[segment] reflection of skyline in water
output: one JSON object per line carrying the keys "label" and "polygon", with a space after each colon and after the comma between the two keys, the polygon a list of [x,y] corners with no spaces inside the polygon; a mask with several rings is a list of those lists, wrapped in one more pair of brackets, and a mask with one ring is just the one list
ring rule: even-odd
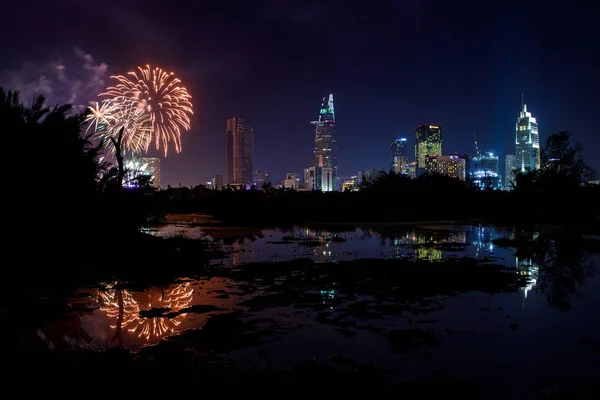
{"label": "reflection of skyline in water", "polygon": [[[538,267],[531,259],[517,259],[512,248],[501,248],[494,246],[493,241],[502,238],[525,238],[535,241],[539,236],[539,232],[527,232],[501,227],[481,225],[441,225],[410,228],[402,232],[399,227],[363,228],[339,232],[297,226],[290,229],[282,229],[276,228],[257,230],[255,235],[247,235],[224,243],[225,250],[231,252],[222,262],[227,266],[237,266],[252,262],[286,261],[301,258],[309,258],[316,262],[332,262],[352,260],[360,258],[398,258],[436,262],[452,257],[471,257],[498,263],[515,269],[517,273],[528,276],[531,281],[522,289],[525,296],[532,290],[536,283]],[[201,234],[201,228],[195,227],[195,235]]]}
{"label": "reflection of skyline in water", "polygon": [[[308,240],[308,243],[317,244],[313,250],[313,260],[316,262],[327,262],[336,261],[337,254],[335,251],[335,245],[340,238],[338,234],[327,231],[319,231],[307,228],[300,229],[304,234],[299,236]],[[331,294],[333,294],[332,290]]]}
{"label": "reflection of skyline in water", "polygon": [[288,261],[300,258],[309,258],[316,262],[330,262],[347,261],[362,258],[402,258],[416,260],[441,261],[449,257],[470,257],[478,259],[493,258],[508,267],[515,267],[514,249],[496,248],[493,244],[493,239],[514,237],[515,233],[502,228],[483,226],[448,226],[415,228],[408,231],[394,231],[382,233],[375,229],[358,228],[341,232],[300,227],[289,229],[270,228],[260,231],[260,236],[239,238],[220,243],[227,254],[222,263],[227,266],[237,266],[252,262]]}
{"label": "reflection of skyline in water", "polygon": [[133,293],[124,289],[112,289],[100,292],[99,297],[101,302],[100,309],[111,319],[110,328],[114,330],[115,335],[111,341],[117,341],[123,346],[122,334],[128,334],[143,339],[148,342],[157,342],[162,338],[175,332],[187,315],[185,312],[172,317],[144,317],[140,315],[140,310],[149,310],[153,308],[166,308],[173,312],[177,312],[191,305],[193,290],[190,282],[175,285],[166,290],[150,291],[139,293]]}

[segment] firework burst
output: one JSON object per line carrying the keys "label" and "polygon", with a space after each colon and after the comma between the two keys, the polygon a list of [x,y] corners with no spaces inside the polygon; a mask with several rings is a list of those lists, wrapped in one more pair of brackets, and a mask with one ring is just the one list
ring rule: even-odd
{"label": "firework burst", "polygon": [[122,149],[125,153],[129,152],[134,153],[140,153],[146,150],[147,137],[152,134],[149,124],[149,115],[140,111],[134,103],[122,101],[118,102],[111,99],[107,99],[94,107],[89,107],[89,112],[85,120],[89,123],[87,130],[93,129],[92,137],[101,141],[104,147],[108,149],[112,155],[115,151],[114,143],[110,138],[116,139],[120,130],[124,129],[122,140]]}
{"label": "firework burst", "polygon": [[176,152],[181,152],[181,130],[190,130],[190,117],[193,113],[191,99],[185,87],[181,86],[181,82],[172,72],[168,73],[159,68],[152,69],[148,64],[145,68],[139,67],[137,72],[130,72],[125,76],[110,76],[117,81],[115,86],[108,87],[104,93],[99,95],[107,101],[113,102],[116,107],[132,107],[133,113],[146,116],[142,122],[136,126],[139,137],[132,141],[137,144],[145,151],[148,151],[150,144],[154,142],[157,150],[162,146],[166,156],[170,142],[173,142]]}

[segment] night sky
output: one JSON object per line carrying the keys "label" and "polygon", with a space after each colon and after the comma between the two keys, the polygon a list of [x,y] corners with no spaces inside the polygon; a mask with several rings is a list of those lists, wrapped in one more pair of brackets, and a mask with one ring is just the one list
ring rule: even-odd
{"label": "night sky", "polygon": [[1,25],[0,85],[7,89],[20,89],[26,102],[35,93],[45,94],[52,103],[72,102],[83,109],[109,83],[111,74],[123,74],[139,65],[158,65],[178,75],[193,97],[194,113],[191,131],[182,134],[183,151],[177,155],[171,147],[161,166],[162,185],[195,185],[209,181],[213,174],[224,174],[226,120],[234,116],[243,118],[255,131],[255,169],[266,169],[275,183],[284,178],[285,172],[300,172],[311,164],[315,127],[309,123],[317,118],[322,97],[331,91],[335,97],[339,173],[351,175],[368,168],[389,168],[389,146],[394,137],[406,136],[414,159],[414,131],[417,124],[442,125],[444,153],[474,153],[473,130],[482,150],[500,153],[502,171],[504,154],[514,153],[514,130],[523,92],[528,109],[538,120],[542,143],[550,133],[568,129],[584,147],[585,161],[600,171],[600,131],[598,127],[600,76],[599,7],[590,1],[547,2],[537,1],[429,1],[425,0],[363,1],[264,0],[260,1],[143,1],[106,0],[98,2],[35,0],[11,3]]}

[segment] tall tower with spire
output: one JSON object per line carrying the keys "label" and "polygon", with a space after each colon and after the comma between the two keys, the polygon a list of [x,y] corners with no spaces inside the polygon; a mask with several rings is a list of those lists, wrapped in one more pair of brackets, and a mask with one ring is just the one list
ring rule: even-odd
{"label": "tall tower with spire", "polygon": [[318,168],[331,168],[334,180],[338,174],[337,171],[336,144],[335,133],[335,116],[333,94],[323,97],[318,120],[310,123],[316,125],[315,132],[315,141],[313,157],[313,167]]}
{"label": "tall tower with spire", "polygon": [[538,127],[537,121],[527,109],[526,105],[523,100],[523,95],[521,96],[522,106],[516,125],[515,144],[515,162],[514,167],[523,172],[527,170],[536,170],[540,168],[540,145]]}

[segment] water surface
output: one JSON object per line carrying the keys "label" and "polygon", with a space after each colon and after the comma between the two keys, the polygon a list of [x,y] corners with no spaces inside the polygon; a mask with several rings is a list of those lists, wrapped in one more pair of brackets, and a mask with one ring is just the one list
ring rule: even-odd
{"label": "water surface", "polygon": [[[224,249],[228,255],[214,262],[228,271],[200,279],[186,279],[139,293],[120,288],[118,282],[105,283],[102,288],[89,290],[74,301],[80,309],[68,317],[69,324],[61,323],[46,328],[45,333],[52,338],[66,337],[75,342],[98,348],[123,347],[136,351],[167,339],[174,340],[185,331],[203,328],[212,315],[241,310],[246,319],[261,322],[255,329],[268,333],[269,340],[256,346],[237,348],[227,352],[226,356],[258,366],[282,367],[310,357],[329,364],[341,359],[382,368],[391,382],[417,379],[438,370],[449,371],[454,375],[475,378],[489,388],[512,398],[527,398],[531,393],[556,386],[575,386],[600,375],[600,281],[596,275],[598,256],[582,250],[556,245],[551,238],[543,255],[495,245],[494,241],[502,238],[544,240],[549,233],[534,229],[525,230],[499,226],[449,224],[322,229],[304,227],[257,229],[196,226],[185,219],[154,229],[153,234],[166,237],[179,233],[212,241]],[[444,267],[447,260],[461,260],[465,257],[475,260],[482,269],[491,264],[506,267],[508,272],[525,278],[518,286],[501,289],[489,283],[479,287],[475,277],[452,278],[445,284],[437,279],[444,270],[414,271],[407,275],[397,274],[384,260],[406,260]],[[357,268],[346,271],[344,261],[371,259]],[[301,262],[289,265],[277,262],[308,259],[317,267]],[[394,279],[377,275],[382,270]]]}

